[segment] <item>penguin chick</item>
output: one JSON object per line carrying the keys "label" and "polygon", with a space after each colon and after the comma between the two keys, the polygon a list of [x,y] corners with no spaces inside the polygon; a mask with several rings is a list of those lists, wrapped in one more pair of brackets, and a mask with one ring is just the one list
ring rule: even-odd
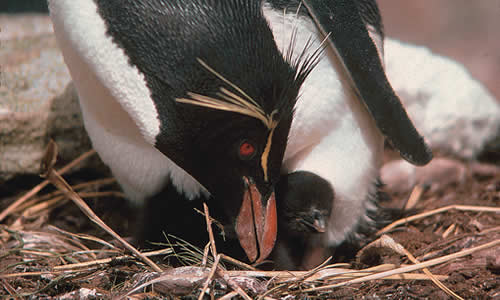
{"label": "penguin chick", "polygon": [[[331,185],[323,178],[313,173],[305,171],[299,171],[282,176],[276,188],[276,194],[278,213],[278,236],[275,249],[273,253],[273,257],[276,269],[290,270],[307,269],[317,262],[322,259],[321,255],[317,255],[315,250],[321,251],[324,237],[323,233],[327,230],[328,222],[332,208],[332,199],[334,199],[334,191]],[[310,257],[313,255],[317,257]]]}

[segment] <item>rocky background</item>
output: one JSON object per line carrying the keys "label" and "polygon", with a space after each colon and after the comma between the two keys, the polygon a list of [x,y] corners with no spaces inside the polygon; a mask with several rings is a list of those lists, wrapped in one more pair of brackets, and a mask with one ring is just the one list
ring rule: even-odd
{"label": "rocky background", "polygon": [[[46,14],[31,12],[47,10],[45,1],[1,1],[0,10],[10,14],[0,13],[0,180],[0,184],[18,175],[37,174],[41,157],[50,138],[54,139],[62,149],[60,164],[65,164],[90,148],[90,143],[82,127],[82,122],[76,95],[70,83],[70,77],[54,38],[50,20]],[[99,162],[96,158],[92,163]],[[30,8],[30,13],[24,12]]]}

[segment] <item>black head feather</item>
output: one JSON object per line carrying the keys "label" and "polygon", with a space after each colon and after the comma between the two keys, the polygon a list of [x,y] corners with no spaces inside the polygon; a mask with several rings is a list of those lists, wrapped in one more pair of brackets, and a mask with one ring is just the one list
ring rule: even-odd
{"label": "black head feather", "polygon": [[302,268],[310,252],[322,247],[322,237],[328,225],[328,220],[330,216],[334,199],[334,192],[332,186],[324,179],[316,174],[304,171],[299,171],[282,176],[276,188],[276,198],[278,209],[278,237],[275,250],[272,257],[275,263],[274,267],[278,269],[283,269],[292,270]]}
{"label": "black head feather", "polygon": [[276,188],[276,194],[278,210],[278,233],[290,236],[298,236],[303,235],[307,237],[309,234],[322,232],[313,225],[319,221],[326,227],[331,211],[334,198],[334,192],[332,186],[324,179],[316,174],[304,171],[300,171],[282,176]]}

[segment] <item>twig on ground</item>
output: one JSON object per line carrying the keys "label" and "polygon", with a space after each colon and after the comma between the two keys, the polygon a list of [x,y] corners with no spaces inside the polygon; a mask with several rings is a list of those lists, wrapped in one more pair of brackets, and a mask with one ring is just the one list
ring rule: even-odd
{"label": "twig on ground", "polygon": [[208,254],[210,250],[209,251],[211,243],[210,241],[205,245],[203,253],[203,257],[201,265],[202,267],[206,267],[208,260]]}
{"label": "twig on ground", "polygon": [[[66,231],[52,225],[49,225],[48,228],[58,232],[68,237],[73,238],[91,241],[102,245],[111,249],[116,249],[116,247],[112,244],[94,236],[93,236],[86,234],[77,234]],[[83,249],[84,245],[82,245]]]}
{"label": "twig on ground", "polygon": [[44,210],[47,210],[51,208],[56,206],[57,204],[66,199],[66,196],[62,195],[53,198],[31,206],[23,210],[22,214],[20,215],[24,218],[27,218],[35,216],[38,213]]}
{"label": "twig on ground", "polygon": [[404,207],[404,211],[409,210],[415,207],[418,202],[421,198],[425,190],[425,187],[419,184],[414,187]]}
{"label": "twig on ground", "polygon": [[381,235],[391,230],[395,227],[416,220],[430,216],[436,214],[454,209],[462,211],[485,212],[500,213],[500,208],[494,207],[479,206],[457,205],[450,205],[448,206],[429,211],[425,212],[409,217],[398,220],[390,224],[377,232],[376,235]]}
{"label": "twig on ground", "polygon": [[[212,224],[218,227],[223,238],[225,241],[225,235],[224,226],[217,220],[209,216],[210,220],[211,220]],[[193,208],[196,212],[203,216],[205,216],[205,213],[196,208]]]}
{"label": "twig on ground", "polygon": [[307,279],[307,278],[312,276],[318,272],[326,267],[327,268],[328,268],[327,264],[332,260],[332,257],[329,257],[322,263],[318,266],[309,271],[302,276],[295,277],[297,281],[301,281]]}
{"label": "twig on ground", "polygon": [[17,294],[14,288],[9,284],[7,280],[3,279],[2,278],[2,283],[4,288],[10,295],[12,297],[15,299],[20,299],[20,297],[17,297],[16,294]]}
{"label": "twig on ground", "polygon": [[452,231],[456,228],[456,224],[454,224],[456,223],[452,224],[443,232],[442,237],[443,239],[447,238]]}
{"label": "twig on ground", "polygon": [[217,256],[217,252],[216,248],[215,243],[213,232],[211,227],[212,223],[212,221],[209,215],[208,207],[205,202],[203,204],[205,216],[206,224],[210,242],[210,247],[214,260]]}
{"label": "twig on ground", "polygon": [[[384,234],[380,238],[369,244],[359,251],[357,255],[357,260],[368,250],[372,248],[385,248],[390,249],[401,255],[408,256],[409,260],[416,264],[421,263],[413,255],[400,244],[395,241],[389,236]],[[422,270],[429,278],[432,281],[440,288],[448,294],[453,297],[457,299],[463,299],[456,294],[447,287],[434,275],[430,272],[428,268],[423,268]]]}
{"label": "twig on ground", "polygon": [[[0,214],[0,222],[19,206],[36,194],[41,190],[47,185],[49,184],[49,180],[45,180],[39,184],[32,189],[23,196],[10,205],[3,211]],[[96,153],[95,150],[89,150],[62,168],[57,172],[62,175],[72,168],[74,167],[87,158]]]}
{"label": "twig on ground", "polygon": [[328,257],[323,263],[316,267],[311,270],[299,273],[292,274],[292,271],[280,271],[285,272],[291,275],[293,277],[283,279],[278,276],[274,276],[273,279],[277,279],[277,285],[269,290],[264,294],[259,296],[259,300],[267,298],[267,296],[275,291],[282,289],[283,287],[288,290],[297,286],[299,286],[305,281],[314,281],[315,279],[310,278],[316,275],[322,270],[328,269],[329,268],[335,266],[335,264],[329,266],[327,265],[331,258],[332,257]]}
{"label": "twig on ground", "polygon": [[232,280],[230,276],[226,273],[226,271],[219,268],[218,268],[216,272],[228,283],[231,287],[236,292],[243,298],[247,300],[252,300],[252,299],[237,283]]}
{"label": "twig on ground", "polygon": [[99,226],[116,239],[127,249],[133,253],[138,258],[151,267],[154,271],[159,272],[163,271],[155,263],[145,256],[141,254],[138,250],[131,245],[115,232],[95,214],[92,210],[79,196],[71,187],[53,168],[57,154],[57,146],[51,139],[46,154],[42,162],[41,171],[41,176],[45,177],[59,189],[63,191],[89,218],[93,222]]}
{"label": "twig on ground", "polygon": [[[72,186],[72,188],[76,191],[82,190],[88,188],[95,186],[99,186],[100,187],[111,184],[116,182],[116,179],[112,177],[108,177],[110,178],[103,178],[80,183]],[[55,191],[50,193],[49,194],[38,197],[38,200],[46,200],[58,195],[64,194],[62,191],[58,190]],[[61,173],[58,174],[62,175]]]}
{"label": "twig on ground", "polygon": [[[199,295],[198,300],[202,300],[206,291],[207,290],[209,285],[213,279],[214,276],[218,267],[220,259],[220,255],[216,255],[218,256],[216,257],[209,274],[201,290]],[[204,205],[205,207],[207,206],[205,205]]]}
{"label": "twig on ground", "polygon": [[5,274],[0,274],[0,278],[3,279],[13,278],[26,277],[36,276],[47,275],[53,275],[66,273],[63,271],[35,271],[33,272],[24,272]]}
{"label": "twig on ground", "polygon": [[[383,265],[361,270],[346,269],[340,268],[327,268],[320,270],[315,274],[303,281],[308,282],[322,280],[335,279],[335,280],[356,278],[396,269],[394,265],[390,264],[391,265]],[[280,283],[292,281],[299,277],[306,275],[310,271],[246,271],[230,270],[225,272],[232,277],[243,276],[259,278],[259,277],[266,278],[274,278],[278,280],[283,280]],[[383,279],[391,279],[396,280],[400,279],[417,280],[428,280],[428,277],[423,274],[407,273],[403,274],[395,274]],[[449,277],[445,275],[437,275],[441,280]]]}
{"label": "twig on ground", "polygon": [[232,299],[238,295],[238,293],[234,291],[232,291],[223,296],[218,299],[220,300],[228,300]]}
{"label": "twig on ground", "polygon": [[221,259],[231,263],[244,269],[256,271],[257,269],[254,267],[250,265],[233,258],[224,254],[221,254]]}
{"label": "twig on ground", "polygon": [[[134,257],[127,255],[123,255],[121,256],[113,257],[85,262],[80,263],[56,266],[52,269],[56,271],[68,270],[72,270],[102,265],[109,264],[112,262],[116,262],[118,261],[131,259]],[[171,253],[171,248],[166,248],[168,249],[164,249],[148,252],[141,253],[147,257],[167,254]]]}
{"label": "twig on ground", "polygon": [[370,275],[339,283],[336,284],[326,285],[305,290],[302,292],[311,292],[330,289],[351,284],[364,282],[372,280],[380,279],[384,279],[388,276],[399,274],[406,273],[443,263],[457,258],[469,255],[475,252],[489,248],[500,244],[500,239],[478,246],[455,253],[413,265],[399,268],[375,274]]}
{"label": "twig on ground", "polygon": [[[245,299],[251,300],[247,293],[243,290],[226,274],[224,270],[219,267],[219,262],[221,258],[221,255],[217,253],[214,237],[211,225],[212,224],[212,220],[209,214],[208,206],[204,202],[203,204],[208,233],[210,241],[212,255],[214,256],[215,260],[214,265],[212,269],[214,273],[213,275],[211,270],[210,276],[207,279],[199,299],[200,300],[202,299],[204,292],[208,286],[212,279],[214,274],[218,273],[239,295]],[[232,259],[232,262],[238,261],[236,260]],[[228,258],[227,256],[224,257]]]}
{"label": "twig on ground", "polygon": [[496,226],[496,227],[489,228],[482,231],[476,234],[479,235],[483,235],[491,233],[491,232],[500,231],[500,226]]}
{"label": "twig on ground", "polygon": [[[429,276],[430,278],[435,284],[449,295],[455,298],[455,299],[459,299],[463,300],[464,299],[455,293],[445,285],[433,274],[432,274],[428,268],[423,268],[422,270],[425,274]],[[415,264],[417,264],[421,262],[415,258],[412,254],[403,247],[403,250],[406,256]]]}

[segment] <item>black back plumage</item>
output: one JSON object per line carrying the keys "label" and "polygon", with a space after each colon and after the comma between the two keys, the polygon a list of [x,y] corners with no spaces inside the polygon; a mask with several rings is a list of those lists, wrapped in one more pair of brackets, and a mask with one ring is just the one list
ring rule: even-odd
{"label": "black back plumage", "polygon": [[[98,4],[99,12],[107,23],[108,34],[123,48],[130,60],[144,75],[159,114],[161,125],[161,133],[156,139],[156,147],[185,170],[204,184],[204,177],[215,174],[203,174],[197,171],[205,168],[206,159],[192,159],[199,156],[200,147],[207,147],[202,151],[207,154],[231,147],[226,142],[251,132],[265,129],[259,121],[243,115],[177,103],[174,99],[186,97],[188,92],[198,93],[216,98],[221,87],[234,90],[200,65],[198,58],[240,88],[259,104],[267,114],[277,111],[273,118],[284,121],[278,123],[278,131],[286,136],[291,122],[292,112],[300,86],[314,64],[304,63],[307,59],[293,63],[286,61],[275,45],[273,36],[262,14],[260,1],[248,1],[154,0],[132,1],[95,0]],[[280,149],[284,152],[286,137],[278,140],[272,150]],[[279,166],[274,167],[270,170],[278,169],[272,177],[277,181]],[[257,131],[254,136],[263,136]],[[257,144],[266,144],[261,139]],[[271,156],[282,156],[282,152]],[[217,137],[225,137],[217,141]]]}
{"label": "black back plumage", "polygon": [[299,15],[306,15],[314,21],[319,29],[325,36],[329,35],[329,43],[335,50],[345,70],[346,74],[351,79],[351,85],[374,119],[378,127],[392,146],[399,151],[404,159],[416,165],[424,165],[432,159],[432,153],[413,125],[386,77],[383,66],[374,43],[369,36],[367,27],[371,27],[380,38],[384,39],[383,25],[379,10],[375,0],[340,0],[336,1],[322,0],[270,0],[269,3],[276,9],[298,10]]}
{"label": "black back plumage", "polygon": [[371,26],[383,39],[384,35],[384,30],[381,15],[377,4],[375,0],[358,0],[354,1],[359,11],[359,14],[366,26]]}
{"label": "black back plumage", "polygon": [[[354,3],[355,4],[364,23],[365,24],[373,27],[373,28],[379,35],[383,37],[384,33],[382,20],[378,6],[375,0],[355,0]],[[312,17],[307,9],[303,4],[303,0],[267,0],[266,2],[272,7],[277,10],[286,11],[290,11],[298,13],[299,16],[303,16]]]}
{"label": "black back plumage", "polygon": [[375,121],[379,129],[393,147],[398,150],[403,158],[416,165],[424,165],[432,159],[432,152],[413,125],[387,78],[379,54],[375,45],[372,41],[367,30],[367,25],[373,25],[378,32],[382,34],[381,20],[376,4],[373,0],[360,0],[356,1],[348,0],[329,1],[321,0],[305,0],[304,4],[312,18],[324,34],[330,34],[329,39],[330,43],[335,50],[343,65],[353,88],[363,102]]}

